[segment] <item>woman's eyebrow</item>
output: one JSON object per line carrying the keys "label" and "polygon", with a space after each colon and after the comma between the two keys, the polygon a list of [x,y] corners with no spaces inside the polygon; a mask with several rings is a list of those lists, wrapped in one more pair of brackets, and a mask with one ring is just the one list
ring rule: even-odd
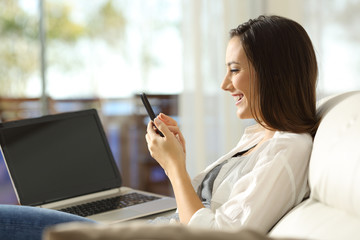
{"label": "woman's eyebrow", "polygon": [[234,61],[230,61],[232,62],[229,62],[225,65],[229,66],[233,64],[238,64],[239,65],[241,63]]}

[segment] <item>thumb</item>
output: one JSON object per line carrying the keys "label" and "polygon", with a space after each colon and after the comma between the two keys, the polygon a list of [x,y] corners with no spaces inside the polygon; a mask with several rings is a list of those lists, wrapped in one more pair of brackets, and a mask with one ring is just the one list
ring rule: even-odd
{"label": "thumb", "polygon": [[172,133],[171,132],[167,126],[167,125],[162,122],[157,116],[154,120],[154,123],[156,127],[157,127],[159,131],[163,133],[163,135],[168,136],[170,136],[168,135]]}

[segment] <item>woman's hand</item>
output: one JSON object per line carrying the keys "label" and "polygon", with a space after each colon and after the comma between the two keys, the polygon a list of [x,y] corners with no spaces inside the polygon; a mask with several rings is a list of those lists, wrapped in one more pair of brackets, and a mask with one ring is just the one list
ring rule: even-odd
{"label": "woman's hand", "polygon": [[[195,212],[204,207],[196,193],[191,183],[191,180],[186,170],[185,157],[185,141],[179,129],[175,120],[169,117],[164,114],[160,114],[153,122],[149,122],[147,129],[146,139],[151,156],[159,163],[166,173],[169,178],[173,188],[178,210],[180,221],[185,224],[188,223]],[[163,133],[164,137],[157,134],[154,125]]]}
{"label": "woman's hand", "polygon": [[161,112],[158,116],[158,120],[159,119],[167,125],[169,129],[175,136],[178,139],[182,146],[185,153],[186,153],[185,140],[178,126],[176,121],[172,118],[162,113]]}
{"label": "woman's hand", "polygon": [[[146,139],[151,156],[158,162],[168,175],[169,179],[172,175],[172,172],[186,171],[185,160],[185,141],[179,129],[175,120],[168,116],[164,114],[160,114],[153,122],[149,122],[147,129]],[[155,130],[153,124],[163,133],[164,137],[161,137]]]}

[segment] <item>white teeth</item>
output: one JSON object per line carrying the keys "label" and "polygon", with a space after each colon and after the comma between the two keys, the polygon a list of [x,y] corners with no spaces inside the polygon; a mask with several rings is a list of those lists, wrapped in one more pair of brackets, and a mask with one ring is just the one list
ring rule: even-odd
{"label": "white teeth", "polygon": [[242,99],[244,96],[244,94],[237,94],[235,95],[236,94],[233,95],[236,102],[237,103],[239,103]]}
{"label": "white teeth", "polygon": [[236,104],[239,103],[240,103],[240,102],[244,96],[243,94],[239,94],[236,99]]}

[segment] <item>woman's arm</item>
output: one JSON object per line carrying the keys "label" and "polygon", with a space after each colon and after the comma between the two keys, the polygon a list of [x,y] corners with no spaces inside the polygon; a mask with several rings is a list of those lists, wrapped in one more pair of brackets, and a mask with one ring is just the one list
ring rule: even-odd
{"label": "woman's arm", "polygon": [[165,115],[162,114],[154,120],[155,125],[164,135],[164,137],[159,136],[154,129],[152,122],[149,122],[147,129],[146,139],[151,156],[159,163],[166,173],[169,178],[172,185],[176,200],[180,219],[181,222],[187,224],[195,212],[204,207],[192,186],[190,178],[186,170],[185,158],[185,141],[175,121]]}
{"label": "woman's arm", "polygon": [[193,226],[220,229],[237,229],[241,227],[249,227],[265,233],[288,211],[305,197],[307,192],[307,169],[312,143],[312,139],[310,135],[285,134],[280,134],[284,137],[277,137],[259,152],[255,153],[248,158],[246,165],[249,171],[244,175],[240,174],[244,169],[239,165],[221,179],[221,183],[215,187],[212,197],[213,208],[209,209],[205,208],[201,209],[194,214],[188,224]]}

